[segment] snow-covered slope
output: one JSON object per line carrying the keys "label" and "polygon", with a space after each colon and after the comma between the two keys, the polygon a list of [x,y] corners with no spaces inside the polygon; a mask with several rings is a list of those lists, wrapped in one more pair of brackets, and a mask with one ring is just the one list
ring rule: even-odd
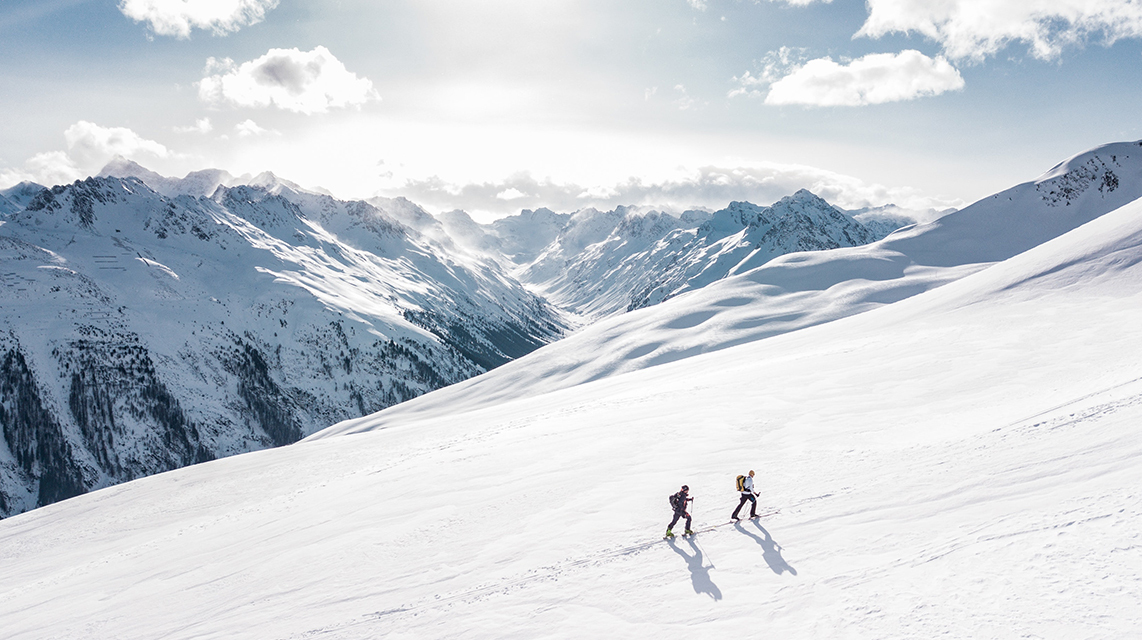
{"label": "snow-covered slope", "polygon": [[[431,638],[734,637],[757,632],[780,638],[1131,637],[1142,625],[1142,503],[1142,430],[1142,203],[1135,202],[1040,246],[943,287],[849,318],[550,393],[467,409],[438,392],[420,398],[421,413],[388,410],[369,420],[371,431],[219,460],[95,492],[0,522],[0,615],[8,638]],[[724,521],[737,502],[732,477],[756,468],[763,505],[781,510],[761,521],[724,526],[689,540],[663,541],[668,494],[689,483],[697,526]],[[579,336],[582,352],[606,352],[608,341]],[[693,294],[662,305],[684,306]]]}
{"label": "snow-covered slope", "polygon": [[[39,192],[0,226],[0,502],[0,515],[8,515],[94,488],[225,455],[290,443],[334,422],[369,413],[495,367],[561,335],[562,325],[555,312],[490,261],[453,254],[371,205],[299,190],[266,174],[260,186],[210,187],[211,196],[161,196],[136,178],[96,178]],[[169,181],[171,192],[203,190]]]}
{"label": "snow-covered slope", "polygon": [[[505,399],[541,394],[609,376],[654,366],[816,325],[877,308],[952,282],[1001,260],[1018,254],[1142,196],[1142,142],[1112,144],[1075,156],[1033,181],[1009,189],[927,224],[901,229],[881,241],[863,246],[744,259],[735,275],[660,305],[596,322],[524,361],[510,363],[491,376],[481,376],[441,391],[453,408],[501,402]],[[415,415],[424,410],[418,400],[393,409]],[[353,430],[350,422],[337,428]],[[580,344],[595,344],[598,348],[583,348]]]}

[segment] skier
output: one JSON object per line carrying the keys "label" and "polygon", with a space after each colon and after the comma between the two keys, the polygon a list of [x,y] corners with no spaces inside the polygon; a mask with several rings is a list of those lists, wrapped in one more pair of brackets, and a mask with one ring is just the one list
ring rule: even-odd
{"label": "skier", "polygon": [[673,518],[668,526],[665,537],[670,538],[674,537],[672,530],[673,526],[677,523],[680,518],[685,517],[686,523],[685,535],[691,535],[694,533],[691,529],[691,515],[686,511],[687,503],[694,499],[688,496],[688,485],[682,485],[681,490],[670,496],[669,501],[674,511]]}
{"label": "skier", "polygon": [[746,476],[738,476],[738,489],[742,495],[739,504],[731,516],[731,519],[735,521],[739,520],[738,514],[747,501],[751,502],[750,518],[756,518],[756,499],[757,493],[753,492],[754,484],[753,478],[756,473],[751,469]]}

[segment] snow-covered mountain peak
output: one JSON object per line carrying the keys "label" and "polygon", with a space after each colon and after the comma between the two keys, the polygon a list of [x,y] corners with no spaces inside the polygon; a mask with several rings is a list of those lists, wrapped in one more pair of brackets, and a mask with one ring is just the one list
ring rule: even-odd
{"label": "snow-covered mountain peak", "polygon": [[98,173],[96,177],[133,177],[142,181],[155,191],[169,197],[181,195],[200,196],[211,196],[218,187],[255,186],[276,194],[290,191],[298,193],[330,195],[326,190],[319,188],[305,188],[294,182],[281,178],[269,171],[263,172],[251,177],[250,175],[235,176],[224,170],[218,169],[206,169],[189,172],[184,178],[166,177],[121,156],[116,156]]}
{"label": "snow-covered mountain peak", "polygon": [[229,212],[248,221],[264,231],[293,233],[303,224],[306,217],[299,207],[282,193],[281,189],[268,189],[264,186],[254,185],[241,185],[233,187],[219,187],[210,199],[226,208]]}
{"label": "snow-covered mountain peak", "polygon": [[0,191],[0,196],[4,197],[13,203],[24,204],[41,191],[46,187],[30,181],[23,181]]}
{"label": "snow-covered mountain peak", "polygon": [[98,173],[96,177],[135,178],[142,181],[155,191],[169,197],[175,197],[179,195],[202,196],[210,196],[220,186],[236,184],[236,178],[224,170],[210,169],[192,172],[182,179],[163,176],[121,156],[116,156]]}
{"label": "snow-covered mountain peak", "polygon": [[244,185],[260,187],[272,193],[278,194],[287,191],[296,193],[315,194],[331,196],[333,194],[322,188],[305,188],[292,181],[284,179],[269,171],[265,171],[248,180],[233,179],[231,185]]}
{"label": "snow-covered mountain peak", "polygon": [[[1082,198],[1106,198],[1116,202],[1123,198],[1113,196],[1125,178],[1129,183],[1142,174],[1142,141],[1108,144],[1077,155],[1055,166],[1034,181],[1037,191],[1046,203],[1056,206],[1068,206]],[[1132,195],[1133,190],[1127,190]]]}
{"label": "snow-covered mountain peak", "polygon": [[44,186],[28,181],[23,181],[11,187],[0,191],[0,216],[8,215],[16,212],[25,207],[41,192],[45,190]]}
{"label": "snow-covered mountain peak", "polygon": [[1104,144],[1076,154],[1056,164],[1035,179],[1036,183],[1047,181],[1075,171],[1082,171],[1093,161],[1100,164],[1105,164],[1107,160],[1113,163],[1118,163],[1121,156],[1123,161],[1127,161],[1132,156],[1142,155],[1142,140],[1126,141]]}
{"label": "snow-covered mountain peak", "polygon": [[680,228],[683,224],[680,219],[667,213],[656,211],[651,211],[643,213],[630,213],[625,216],[613,232],[617,237],[627,239],[660,239],[673,229]]}
{"label": "snow-covered mountain peak", "polygon": [[894,234],[885,241],[885,247],[905,253],[921,264],[936,266],[996,262],[1036,246],[1137,199],[1142,196],[1142,147],[1139,142],[1109,144],[1077,155],[1057,165],[1037,179],[1007,189],[933,221]]}
{"label": "snow-covered mountain peak", "polygon": [[489,233],[497,238],[504,254],[517,264],[526,264],[535,260],[545,248],[557,239],[564,228],[573,217],[569,214],[558,214],[545,207],[533,210],[524,209],[518,215],[501,218],[489,224]]}
{"label": "snow-covered mountain peak", "polygon": [[405,226],[436,238],[440,237],[442,229],[440,221],[422,207],[404,197],[386,198],[377,196],[365,201],[385,212],[389,217]]}
{"label": "snow-covered mountain peak", "polygon": [[[56,230],[62,230],[78,228],[95,229],[97,221],[101,218],[104,211],[116,209],[112,205],[122,203],[132,196],[145,198],[162,197],[137,178],[92,177],[66,185],[60,185],[40,191],[34,196],[24,209],[10,216],[13,221],[34,221],[36,225]],[[95,214],[97,206],[100,210],[100,215]],[[106,232],[105,224],[99,226]]]}

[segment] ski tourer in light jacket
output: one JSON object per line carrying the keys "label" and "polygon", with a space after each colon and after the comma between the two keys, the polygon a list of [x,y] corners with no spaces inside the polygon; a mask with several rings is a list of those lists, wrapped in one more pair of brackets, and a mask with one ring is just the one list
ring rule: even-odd
{"label": "ski tourer in light jacket", "polygon": [[757,517],[756,510],[756,494],[754,491],[754,479],[755,472],[750,470],[747,477],[746,475],[741,484],[741,496],[739,504],[731,516],[731,520],[738,520],[738,514],[747,501],[751,503],[750,518]]}

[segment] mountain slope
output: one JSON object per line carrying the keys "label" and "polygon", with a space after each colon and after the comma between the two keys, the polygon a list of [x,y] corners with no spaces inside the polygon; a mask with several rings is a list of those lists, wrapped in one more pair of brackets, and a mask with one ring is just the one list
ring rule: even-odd
{"label": "mountain slope", "polygon": [[288,183],[267,179],[264,186],[214,187],[211,197],[162,196],[135,178],[97,178],[42,191],[0,226],[0,392],[3,444],[0,448],[0,515],[9,515],[87,490],[221,456],[290,443],[338,420],[366,414],[498,366],[559,336],[563,325],[553,310],[490,262],[450,254],[371,205],[291,190]]}
{"label": "mountain slope", "polygon": [[[422,413],[386,411],[371,419],[372,431],[229,458],[114,487],[0,522],[0,557],[7,571],[0,606],[10,637],[182,637],[284,638],[448,637],[493,638],[658,637],[684,633],[729,636],[760,625],[774,637],[1127,637],[1142,624],[1142,544],[1136,488],[1142,476],[1142,324],[1142,203],[1133,203],[1025,253],[938,289],[857,316],[540,396],[467,410],[429,411],[446,393],[421,398]],[[722,527],[692,540],[661,541],[668,494],[689,483],[698,524],[722,522],[734,505],[733,475],[757,468],[763,503],[782,510],[761,522]],[[578,338],[581,350],[598,352],[607,344]]]}

